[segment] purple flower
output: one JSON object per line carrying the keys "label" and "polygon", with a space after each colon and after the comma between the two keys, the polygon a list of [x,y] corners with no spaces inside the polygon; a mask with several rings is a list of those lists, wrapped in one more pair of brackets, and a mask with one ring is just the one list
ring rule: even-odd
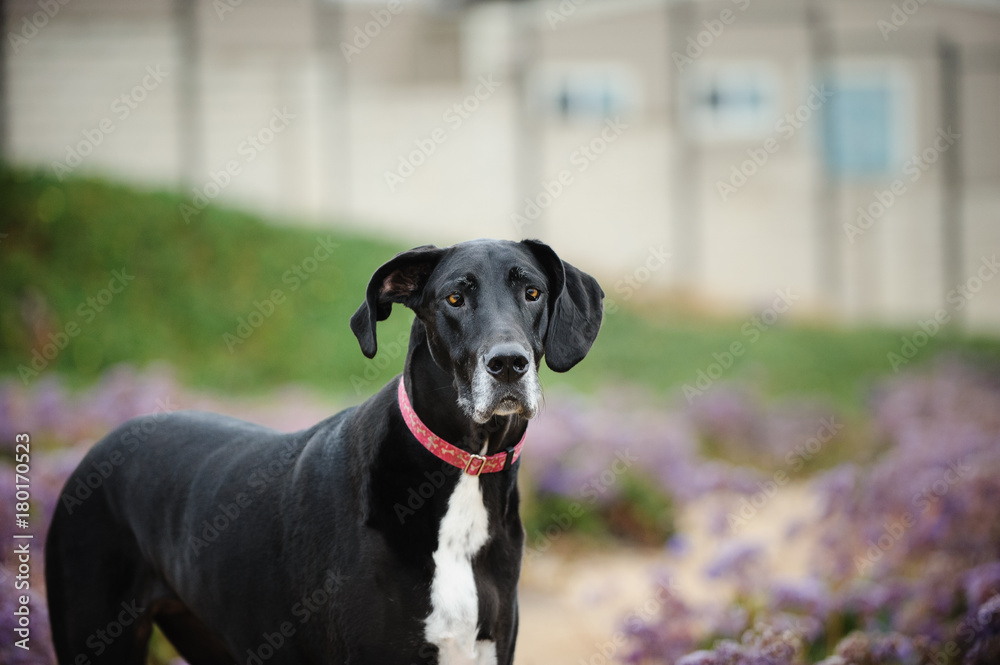
{"label": "purple flower", "polygon": [[761,626],[744,633],[740,642],[729,640],[723,640],[716,642],[711,650],[696,651],[685,656],[676,661],[676,665],[795,665],[799,662],[802,651],[802,641],[800,636],[789,630],[779,631],[767,626]]}
{"label": "purple flower", "polygon": [[723,547],[722,551],[708,564],[704,571],[709,578],[721,578],[725,577],[742,578],[746,577],[754,566],[760,562],[763,554],[763,550],[760,545],[738,541],[729,543]]}
{"label": "purple flower", "polygon": [[991,597],[1000,593],[1000,561],[993,561],[967,571],[964,576],[963,586],[967,601],[971,606],[976,606],[986,602]]}
{"label": "purple flower", "polygon": [[792,581],[778,581],[770,586],[770,600],[771,606],[775,611],[794,612],[808,615],[822,619],[829,613],[832,604],[829,592],[825,584],[816,578],[807,578],[802,580]]}
{"label": "purple flower", "polygon": [[675,665],[723,665],[719,657],[714,651],[701,650],[689,654],[682,657],[676,661]]}

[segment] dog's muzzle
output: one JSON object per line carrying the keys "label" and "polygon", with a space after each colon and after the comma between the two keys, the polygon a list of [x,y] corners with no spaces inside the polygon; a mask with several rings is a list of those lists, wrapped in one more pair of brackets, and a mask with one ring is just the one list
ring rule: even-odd
{"label": "dog's muzzle", "polygon": [[484,423],[494,416],[504,416],[517,414],[529,420],[537,414],[540,394],[536,368],[530,354],[519,344],[507,342],[496,345],[480,357],[472,376],[471,395],[458,401],[474,421]]}

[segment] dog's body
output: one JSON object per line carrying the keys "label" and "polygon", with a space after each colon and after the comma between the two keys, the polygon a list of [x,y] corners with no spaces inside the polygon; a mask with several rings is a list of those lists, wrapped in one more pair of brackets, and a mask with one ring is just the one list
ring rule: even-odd
{"label": "dog's body", "polygon": [[[397,256],[373,274],[365,301],[350,322],[366,356],[375,356],[375,322],[387,317],[395,301],[416,311],[404,374],[361,405],[341,412],[305,431],[287,435],[223,416],[190,412],[140,418],[121,426],[94,447],[67,482],[67,492],[108,462],[116,469],[83,501],[62,501],[53,519],[46,548],[46,574],[54,641],[60,663],[143,663],[154,621],[192,665],[215,663],[375,663],[510,664],[518,627],[516,588],[523,544],[513,447],[522,437],[540,399],[536,371],[543,355],[555,371],[566,371],[586,355],[600,328],[602,291],[593,279],[559,260],[549,247],[537,242],[477,241],[443,249],[424,246]],[[502,470],[476,475],[443,462],[425,448],[404,419],[396,392],[402,380],[415,412],[430,431],[469,453],[487,456],[508,451]]]}

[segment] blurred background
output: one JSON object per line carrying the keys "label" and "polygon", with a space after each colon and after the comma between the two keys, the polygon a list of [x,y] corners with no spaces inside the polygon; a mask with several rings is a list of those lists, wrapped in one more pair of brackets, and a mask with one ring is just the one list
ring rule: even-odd
{"label": "blurred background", "polygon": [[[400,307],[380,329],[380,355],[366,361],[346,325],[373,270],[399,250],[482,237],[543,239],[565,259],[599,278],[607,295],[605,325],[590,357],[566,375],[543,374],[547,407],[530,429],[522,476],[528,542],[521,590],[522,626],[516,663],[1000,663],[1000,240],[1000,3],[995,0],[581,0],[543,1],[5,0],[0,71],[0,529],[0,626],[13,622],[14,434],[32,435],[32,527],[39,545],[66,476],[94,441],[131,415],[191,407],[225,412],[292,431],[369,396],[401,369],[411,315]],[[35,556],[33,651],[0,643],[1,662],[50,663],[40,557]],[[151,659],[164,664],[176,655],[157,637]]]}

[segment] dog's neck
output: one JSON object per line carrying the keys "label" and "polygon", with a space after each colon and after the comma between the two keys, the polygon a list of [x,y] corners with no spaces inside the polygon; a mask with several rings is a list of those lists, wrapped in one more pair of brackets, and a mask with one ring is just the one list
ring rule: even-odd
{"label": "dog's neck", "polygon": [[410,345],[404,372],[404,378],[407,391],[416,414],[436,435],[465,450],[473,453],[491,455],[515,445],[524,434],[528,421],[517,415],[495,416],[485,423],[480,424],[472,420],[459,405],[453,376],[438,366],[431,354],[425,329],[420,320],[415,319],[411,332]]}

